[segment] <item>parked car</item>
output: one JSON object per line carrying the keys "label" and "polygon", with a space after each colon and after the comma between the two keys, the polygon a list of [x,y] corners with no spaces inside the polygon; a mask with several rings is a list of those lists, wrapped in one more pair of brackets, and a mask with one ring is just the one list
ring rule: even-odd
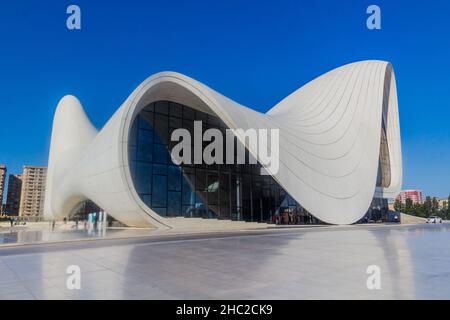
{"label": "parked car", "polygon": [[440,217],[434,216],[430,216],[427,220],[426,222],[429,223],[442,223],[442,219]]}

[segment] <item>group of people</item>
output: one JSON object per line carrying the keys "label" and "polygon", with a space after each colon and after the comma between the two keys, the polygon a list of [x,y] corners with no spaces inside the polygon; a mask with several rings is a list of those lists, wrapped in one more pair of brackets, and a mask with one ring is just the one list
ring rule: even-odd
{"label": "group of people", "polygon": [[12,228],[15,225],[26,225],[26,221],[22,221],[22,222],[16,217],[9,217],[9,221]]}
{"label": "group of people", "polygon": [[300,213],[298,209],[285,209],[282,213],[274,215],[272,218],[272,223],[282,225],[288,225],[307,224],[311,224],[316,222],[313,220],[312,216],[304,212]]}

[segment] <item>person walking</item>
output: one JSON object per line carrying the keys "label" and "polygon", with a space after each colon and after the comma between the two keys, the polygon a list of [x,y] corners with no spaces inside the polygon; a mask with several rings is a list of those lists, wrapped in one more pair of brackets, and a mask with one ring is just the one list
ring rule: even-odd
{"label": "person walking", "polygon": [[284,224],[288,225],[289,223],[289,213],[286,211],[284,211],[283,214],[283,224]]}
{"label": "person walking", "polygon": [[272,218],[272,222],[271,220],[272,224],[275,224],[276,226],[277,222],[277,215],[273,215]]}

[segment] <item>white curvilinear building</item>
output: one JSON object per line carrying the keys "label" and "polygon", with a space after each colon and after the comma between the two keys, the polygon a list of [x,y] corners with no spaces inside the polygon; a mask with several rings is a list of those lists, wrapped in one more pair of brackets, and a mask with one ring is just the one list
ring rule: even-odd
{"label": "white curvilinear building", "polygon": [[[351,224],[358,221],[374,208],[380,208],[387,198],[394,198],[400,192],[402,177],[402,159],[396,84],[392,64],[382,61],[362,61],[343,66],[327,73],[308,83],[287,97],[266,113],[261,113],[241,105],[197,81],[175,72],[164,72],[153,75],[136,88],[100,131],[92,125],[76,97],[66,96],[60,101],[55,114],[51,141],[45,202],[45,218],[52,219],[68,218],[80,203],[91,200],[115,219],[129,226],[175,227],[180,220],[195,223],[201,218],[262,222],[267,222],[287,209],[296,210],[302,218],[311,217],[329,224]],[[202,121],[204,128],[231,129],[279,129],[279,167],[276,173],[265,167],[266,174],[261,174],[261,164],[214,164],[176,165],[169,154],[174,143],[170,139],[172,131],[180,127],[193,132],[194,121]],[[245,136],[238,132],[235,139],[245,145],[249,156],[260,160],[260,151],[245,143]]]}

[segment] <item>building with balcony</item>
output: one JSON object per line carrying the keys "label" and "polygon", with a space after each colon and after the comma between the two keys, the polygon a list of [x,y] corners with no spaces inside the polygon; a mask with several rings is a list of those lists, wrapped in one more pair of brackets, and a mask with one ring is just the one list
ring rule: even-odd
{"label": "building with balcony", "polygon": [[7,169],[5,165],[0,165],[0,215],[3,214],[3,199],[5,190],[5,186],[6,176]]}
{"label": "building with balcony", "polygon": [[406,203],[406,199],[411,199],[413,204],[423,204],[424,201],[423,198],[422,192],[419,190],[402,190],[397,197],[397,200],[404,204]]}
{"label": "building with balcony", "polygon": [[44,205],[46,182],[47,171],[47,167],[39,166],[24,166],[23,170],[21,191],[20,200],[19,216],[30,217],[43,217]]}
{"label": "building with balcony", "polygon": [[7,198],[5,208],[5,214],[9,216],[17,216],[19,215],[21,195],[22,189],[22,174],[13,175],[15,174],[10,174],[8,180],[8,187]]}

